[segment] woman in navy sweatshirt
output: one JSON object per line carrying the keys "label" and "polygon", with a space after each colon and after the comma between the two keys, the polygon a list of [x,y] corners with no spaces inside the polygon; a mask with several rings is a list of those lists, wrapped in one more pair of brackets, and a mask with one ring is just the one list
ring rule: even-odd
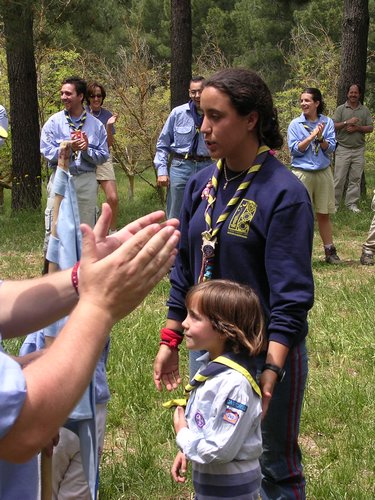
{"label": "woman in navy sweatshirt", "polygon": [[[262,498],[305,499],[305,484],[298,441],[299,423],[307,372],[307,357],[305,339],[307,332],[307,314],[313,303],[314,288],[311,265],[313,230],[313,213],[308,193],[301,182],[275,158],[272,150],[280,148],[283,143],[270,91],[261,78],[254,72],[242,69],[226,69],[217,73],[206,81],[201,98],[204,120],[201,129],[212,158],[218,161],[192,177],[186,187],[181,216],[181,237],[179,253],[172,274],[166,327],[161,330],[161,343],[154,367],[154,382],[160,391],[164,383],[168,391],[176,388],[180,382],[177,346],[182,336],[182,322],[186,315],[184,296],[193,284],[210,279],[225,278],[249,285],[258,293],[266,318],[268,342],[267,350],[257,357],[258,372],[263,398],[263,417],[262,429],[264,450],[261,461],[263,477]],[[196,372],[194,357],[191,361],[191,371]]]}

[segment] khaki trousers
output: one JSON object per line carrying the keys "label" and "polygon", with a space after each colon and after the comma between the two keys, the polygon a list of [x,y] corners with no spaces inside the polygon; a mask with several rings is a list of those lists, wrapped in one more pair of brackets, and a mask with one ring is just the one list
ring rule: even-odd
{"label": "khaki trousers", "polygon": [[347,207],[357,204],[360,198],[360,183],[365,163],[365,147],[353,148],[348,148],[338,145],[335,155],[334,183],[335,193],[335,204],[337,209],[342,198],[346,180],[348,177],[348,182],[345,200],[345,204]]}

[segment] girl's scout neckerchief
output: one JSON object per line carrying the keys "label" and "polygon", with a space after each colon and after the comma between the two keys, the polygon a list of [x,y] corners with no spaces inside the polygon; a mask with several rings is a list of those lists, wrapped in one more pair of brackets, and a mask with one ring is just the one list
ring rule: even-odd
{"label": "girl's scout neckerchief", "polygon": [[239,372],[247,379],[255,393],[261,398],[262,396],[260,388],[255,379],[256,375],[256,370],[255,365],[251,366],[251,359],[247,356],[230,352],[228,352],[216,358],[212,361],[200,372],[196,374],[190,382],[190,383],[185,386],[185,397],[180,399],[174,399],[163,403],[163,407],[168,408],[172,408],[176,406],[186,406],[190,393],[207,380],[228,369],[231,368]]}
{"label": "girl's scout neckerchief", "polygon": [[[77,124],[74,123],[68,111],[65,108],[64,113],[64,114],[68,123],[70,128],[73,132],[80,131],[81,131],[85,122],[87,117],[87,113],[85,109],[81,116],[79,123]],[[75,160],[78,156],[78,151],[74,151],[73,153],[73,157]]]}
{"label": "girl's scout neckerchief", "polygon": [[[319,141],[318,137],[317,135],[314,139],[314,145],[312,146],[313,152],[316,156],[318,155],[320,144],[323,141]],[[312,127],[311,127],[305,123],[303,123],[302,126],[306,129],[307,129],[310,134],[314,131],[313,130]]]}
{"label": "girl's scout neckerchief", "polygon": [[223,168],[223,160],[217,161],[216,169],[212,177],[202,195],[207,198],[207,206],[205,213],[206,230],[202,234],[202,264],[198,282],[207,281],[212,279],[213,267],[215,252],[215,246],[217,242],[218,234],[224,222],[228,217],[234,208],[243,197],[247,188],[248,188],[255,175],[261,168],[267,156],[270,149],[267,145],[261,145],[258,150],[253,164],[248,170],[245,177],[238,187],[235,193],[217,220],[214,229],[212,226],[212,215],[214,206],[216,201],[216,197],[218,186],[218,179]]}

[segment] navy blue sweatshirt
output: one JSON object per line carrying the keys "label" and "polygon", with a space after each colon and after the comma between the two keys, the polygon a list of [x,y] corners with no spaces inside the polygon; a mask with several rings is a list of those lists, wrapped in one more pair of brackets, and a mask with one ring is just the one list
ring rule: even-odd
{"label": "navy blue sweatshirt", "polygon": [[[307,334],[307,314],[314,301],[314,287],[311,264],[314,217],[308,193],[302,183],[272,155],[268,156],[261,169],[255,176],[244,196],[225,221],[219,233],[215,253],[213,278],[228,279],[246,284],[256,291],[262,304],[266,321],[268,339],[292,347],[301,341]],[[180,216],[181,224],[181,239],[175,267],[171,274],[171,289],[168,301],[168,318],[182,322],[186,316],[184,301],[187,290],[198,281],[202,260],[202,232],[206,230],[204,213],[208,202],[200,197],[215,169],[214,163],[192,177],[187,184]],[[243,177],[233,180],[224,191],[225,178],[221,173],[212,219],[214,228],[217,219],[235,192]]]}

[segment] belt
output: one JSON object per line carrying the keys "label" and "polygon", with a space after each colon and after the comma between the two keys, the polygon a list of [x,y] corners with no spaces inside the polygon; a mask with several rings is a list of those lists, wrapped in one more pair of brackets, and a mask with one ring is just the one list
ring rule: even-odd
{"label": "belt", "polygon": [[70,166],[69,171],[72,176],[79,176],[85,174],[91,173],[95,173],[95,171],[93,170],[79,170],[75,167],[71,167]]}
{"label": "belt", "polygon": [[198,162],[202,162],[211,160],[211,157],[207,156],[203,156],[186,154],[177,153],[173,153],[173,157],[182,159],[195,161]]}

